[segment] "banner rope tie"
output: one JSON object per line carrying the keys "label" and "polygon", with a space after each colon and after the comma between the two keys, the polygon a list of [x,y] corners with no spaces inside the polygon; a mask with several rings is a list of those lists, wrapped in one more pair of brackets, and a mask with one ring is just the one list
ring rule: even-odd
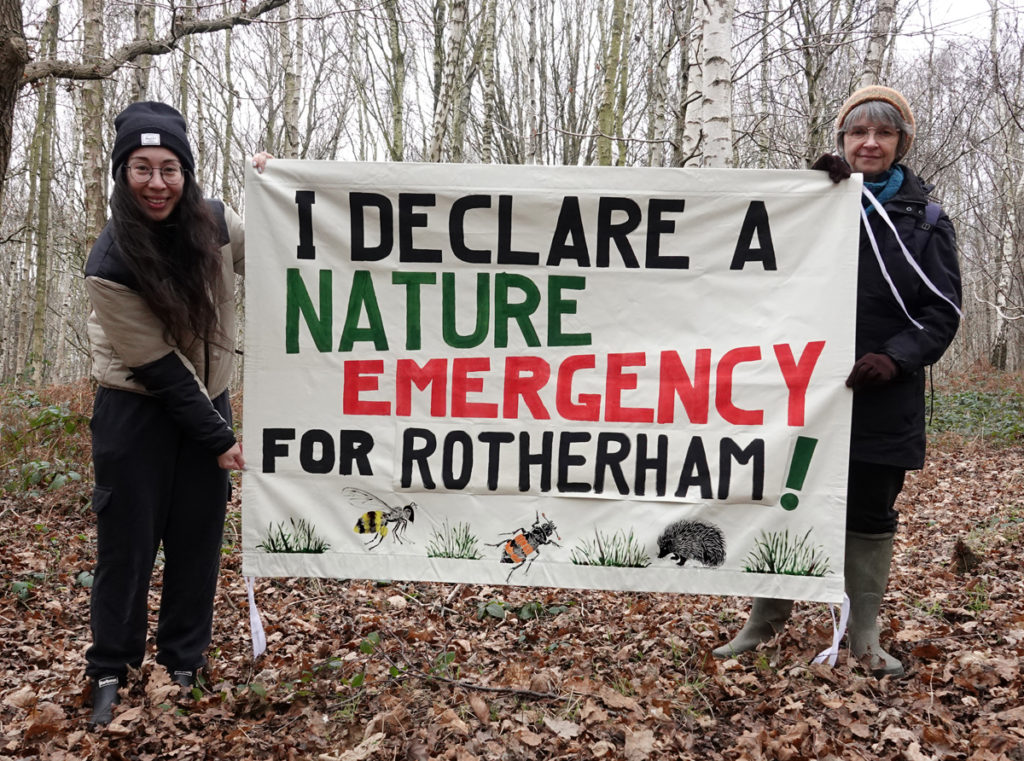
{"label": "banner rope tie", "polygon": [[[840,644],[846,632],[851,606],[850,598],[844,593],[843,601],[841,606],[828,605],[833,624],[833,640],[831,646],[817,655],[812,661],[813,665],[827,662],[830,667],[835,667],[838,657]],[[837,625],[836,616],[836,607],[840,608],[840,617]]]}
{"label": "banner rope tie", "polygon": [[249,576],[245,577],[249,607],[250,628],[253,647],[253,657],[255,661],[265,651],[267,646],[265,633],[258,608],[256,604],[254,593],[254,577]]}

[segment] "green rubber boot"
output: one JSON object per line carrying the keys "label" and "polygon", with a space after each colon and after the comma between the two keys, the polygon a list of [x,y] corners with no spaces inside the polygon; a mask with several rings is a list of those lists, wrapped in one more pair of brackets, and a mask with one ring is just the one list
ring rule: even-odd
{"label": "green rubber boot", "polygon": [[851,605],[848,633],[851,652],[856,659],[876,676],[891,675],[898,676],[904,674],[904,667],[900,661],[883,650],[879,643],[878,613],[889,578],[893,547],[894,534],[867,534],[846,532],[845,584]]}
{"label": "green rubber boot", "polygon": [[768,598],[754,598],[750,615],[745,625],[733,639],[712,651],[714,657],[724,659],[755,649],[760,643],[770,640],[780,632],[790,617],[793,606],[793,600]]}

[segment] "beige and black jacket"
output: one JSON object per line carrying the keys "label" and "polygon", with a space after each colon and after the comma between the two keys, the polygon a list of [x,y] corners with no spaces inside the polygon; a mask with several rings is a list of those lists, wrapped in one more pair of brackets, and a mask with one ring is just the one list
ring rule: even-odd
{"label": "beige and black jacket", "polygon": [[93,376],[101,386],[153,396],[159,399],[186,433],[218,455],[226,451],[236,442],[230,427],[210,401],[227,390],[233,367],[235,326],[234,274],[244,274],[244,230],[241,218],[221,201],[209,200],[209,205],[220,223],[223,284],[219,296],[219,336],[208,342],[197,337],[186,343],[173,342],[163,324],[149,308],[137,290],[135,278],[125,263],[108,224],[92,248],[85,269],[86,284],[93,309],[88,321]]}

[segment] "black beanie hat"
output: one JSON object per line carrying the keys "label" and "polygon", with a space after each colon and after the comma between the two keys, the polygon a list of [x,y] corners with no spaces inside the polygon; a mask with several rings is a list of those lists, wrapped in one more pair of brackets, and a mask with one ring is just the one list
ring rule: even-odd
{"label": "black beanie hat", "polygon": [[185,169],[190,172],[194,172],[194,160],[186,133],[186,125],[183,116],[175,108],[159,102],[147,101],[129,104],[114,120],[116,133],[112,155],[112,173],[115,178],[118,170],[132,152],[139,148],[153,146],[167,148],[177,155]]}

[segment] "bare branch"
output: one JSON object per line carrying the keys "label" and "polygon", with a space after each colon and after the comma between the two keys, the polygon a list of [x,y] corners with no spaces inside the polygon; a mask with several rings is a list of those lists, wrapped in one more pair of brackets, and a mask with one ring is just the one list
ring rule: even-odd
{"label": "bare branch", "polygon": [[144,55],[160,55],[168,53],[175,49],[179,39],[192,35],[220,31],[241,25],[248,25],[260,16],[287,4],[290,0],[264,0],[246,11],[225,15],[215,19],[174,20],[169,35],[158,39],[136,40],[123,46],[101,61],[94,63],[75,63],[59,60],[48,60],[33,62],[26,65],[21,82],[21,87],[50,76],[74,80],[91,80],[107,78],[126,64]]}

